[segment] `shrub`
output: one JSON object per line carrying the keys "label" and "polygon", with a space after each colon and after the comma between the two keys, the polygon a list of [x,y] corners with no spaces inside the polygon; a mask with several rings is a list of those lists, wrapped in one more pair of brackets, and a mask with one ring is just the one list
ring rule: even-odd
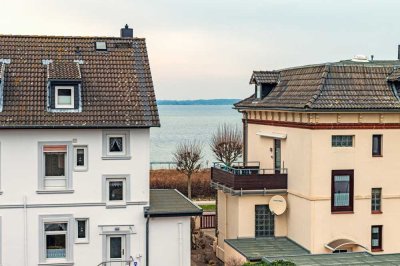
{"label": "shrub", "polygon": [[[176,189],[185,195],[187,195],[187,177],[183,174],[175,170],[161,170],[154,170],[150,171],[150,189]],[[199,199],[211,199],[215,198],[215,190],[210,187],[211,174],[210,169],[204,169],[199,172],[192,175],[192,197]]]}

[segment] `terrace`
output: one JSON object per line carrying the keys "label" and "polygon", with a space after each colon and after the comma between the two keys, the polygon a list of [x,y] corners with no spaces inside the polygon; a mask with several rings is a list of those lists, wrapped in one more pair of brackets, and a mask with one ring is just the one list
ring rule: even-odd
{"label": "terrace", "polygon": [[287,190],[287,168],[275,169],[262,169],[259,162],[246,162],[248,163],[237,162],[230,166],[227,166],[222,163],[214,163],[214,165],[211,169],[211,183],[214,188],[219,189],[236,194],[243,194],[247,191],[252,191],[255,193],[259,192],[262,193],[267,193],[272,190],[275,192],[280,190],[283,192]]}

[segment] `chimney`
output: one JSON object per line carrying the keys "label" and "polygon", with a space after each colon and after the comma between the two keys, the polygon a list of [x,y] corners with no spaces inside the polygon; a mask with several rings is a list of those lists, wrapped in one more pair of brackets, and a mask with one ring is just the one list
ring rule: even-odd
{"label": "chimney", "polygon": [[398,45],[398,60],[400,60],[400,45]]}
{"label": "chimney", "polygon": [[120,30],[120,37],[125,38],[133,38],[133,30],[131,27],[130,29],[127,23],[125,26],[125,27]]}

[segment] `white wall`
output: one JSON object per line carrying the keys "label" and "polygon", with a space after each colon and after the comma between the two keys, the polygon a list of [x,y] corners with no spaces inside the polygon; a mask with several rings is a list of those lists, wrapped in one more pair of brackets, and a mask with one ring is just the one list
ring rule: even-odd
{"label": "white wall", "polygon": [[162,217],[158,218],[150,218],[149,234],[150,260],[149,262],[150,266],[170,265],[177,266],[189,266],[191,263],[190,230],[190,217]]}
{"label": "white wall", "polygon": [[[68,214],[76,218],[89,217],[90,239],[89,244],[73,244],[73,260],[75,266],[81,266],[96,265],[102,261],[102,251],[103,245],[99,225],[135,225],[131,236],[130,251],[133,256],[143,256],[139,261],[138,265],[145,265],[145,220],[143,212],[143,207],[148,205],[149,197],[149,129],[136,129],[130,130],[130,160],[102,160],[102,129],[90,129],[52,130],[38,129],[36,130],[0,130],[1,151],[0,176],[1,180],[0,185],[0,215],[2,223],[1,241],[2,255],[0,265],[7,266],[24,266],[24,217],[23,198],[27,198],[27,245],[28,265],[38,265],[39,259],[39,215],[60,214]],[[88,145],[88,172],[72,172],[74,192],[66,194],[38,194],[38,142],[55,141],[72,141],[76,138],[76,145]],[[102,201],[102,175],[125,174],[130,175],[130,184],[131,198],[126,208],[108,209]]]}

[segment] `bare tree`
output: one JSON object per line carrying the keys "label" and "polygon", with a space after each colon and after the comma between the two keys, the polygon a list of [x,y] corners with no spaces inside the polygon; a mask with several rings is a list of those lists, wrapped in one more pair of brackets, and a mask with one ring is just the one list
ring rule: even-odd
{"label": "bare tree", "polygon": [[199,171],[201,167],[202,153],[202,147],[198,142],[194,141],[186,141],[179,143],[175,151],[173,154],[176,165],[176,170],[186,175],[188,180],[188,198],[191,199],[191,190],[192,182],[191,178],[193,174]]}
{"label": "bare tree", "polygon": [[242,143],[242,134],[238,127],[233,125],[225,124],[221,124],[213,135],[211,141],[210,146],[216,158],[221,162],[228,166],[232,165],[233,162],[242,155],[243,144]]}

